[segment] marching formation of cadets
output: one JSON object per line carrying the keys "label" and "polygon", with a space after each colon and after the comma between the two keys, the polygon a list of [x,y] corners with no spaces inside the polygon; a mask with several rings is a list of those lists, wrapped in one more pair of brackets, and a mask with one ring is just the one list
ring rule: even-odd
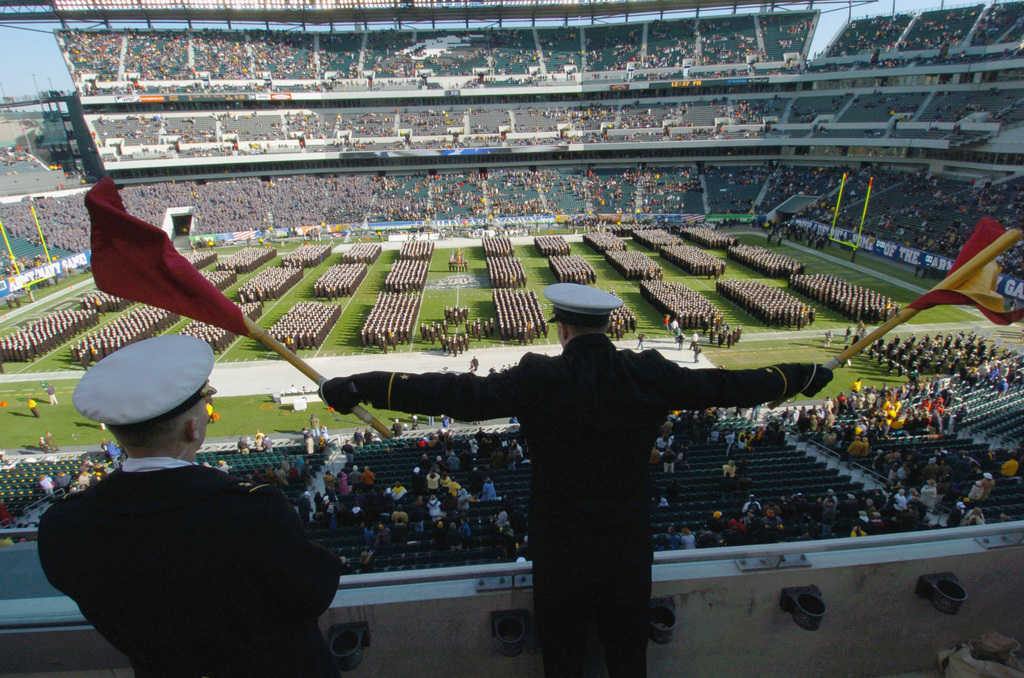
{"label": "marching formation of cadets", "polygon": [[695,226],[681,228],[680,233],[687,239],[697,243],[703,247],[713,249],[726,249],[737,242],[736,238],[720,231],[710,228]]}
{"label": "marching formation of cadets", "polygon": [[856,320],[874,323],[882,323],[899,312],[900,307],[893,299],[869,289],[855,285],[831,275],[816,274],[814,275],[794,275],[790,280],[790,286],[795,290],[846,317]]}
{"label": "marching formation of cadets", "polygon": [[478,340],[487,337],[493,337],[495,332],[495,321],[492,317],[486,320],[475,319],[471,324],[467,319],[466,324],[466,333],[471,337]]}
{"label": "marching formation of cadets", "polygon": [[534,244],[540,255],[544,257],[561,256],[568,256],[571,251],[570,244],[561,236],[547,235],[545,236],[536,236],[534,239]]}
{"label": "marching formation of cadets", "polygon": [[468,272],[468,262],[465,258],[462,249],[456,249],[451,251],[449,258],[448,267],[449,272]]}
{"label": "marching formation of cadets", "polygon": [[129,300],[106,293],[97,291],[85,295],[80,301],[80,305],[83,310],[95,310],[100,313],[115,312],[119,312],[128,308],[133,302]]}
{"label": "marching formation of cadets", "polygon": [[339,305],[308,301],[296,304],[269,329],[268,333],[294,352],[300,349],[319,349],[341,316],[341,309]]}
{"label": "marching formation of cadets", "polygon": [[429,260],[411,259],[398,259],[393,265],[385,279],[384,288],[387,292],[397,293],[405,292],[424,291],[429,271]]}
{"label": "marching formation of cadets", "polygon": [[716,328],[722,317],[722,312],[704,296],[680,283],[659,281],[646,281],[641,284],[641,295],[653,305],[660,312],[675,318],[680,327],[686,329],[700,329],[706,333],[710,327]]}
{"label": "marching formation of cadets", "polygon": [[[192,321],[179,333],[206,341],[216,353],[223,352],[237,336],[228,330],[199,321]],[[243,315],[255,321],[262,315],[263,302],[248,302],[239,305]]]}
{"label": "marching formation of cadets", "polygon": [[[636,332],[637,325],[634,313],[624,304],[622,306],[613,310],[610,315],[608,333],[614,340],[621,340],[627,332],[631,333]],[[613,290],[612,295],[618,296]]]}
{"label": "marching formation of cadets", "polygon": [[382,252],[381,245],[374,243],[357,243],[351,247],[342,254],[342,261],[345,263],[363,263],[369,265],[374,263],[379,257]]}
{"label": "marching formation of cadets", "polygon": [[458,323],[468,321],[469,313],[469,307],[445,307],[444,312],[445,320],[449,323]]}
{"label": "marching formation of cadets", "polygon": [[434,242],[429,240],[404,241],[398,256],[398,260],[405,260],[429,262],[432,258],[435,246]]}
{"label": "marching formation of cadets", "polygon": [[104,326],[96,333],[80,339],[71,349],[73,358],[86,369],[94,362],[98,361],[117,350],[128,344],[157,336],[179,322],[180,315],[146,305],[142,305]]}
{"label": "marching formation of cadets", "polygon": [[218,260],[216,268],[220,270],[232,270],[239,274],[250,273],[276,258],[278,254],[276,250],[270,247],[246,247],[239,250],[234,254],[226,259]]}
{"label": "marching formation of cadets", "polygon": [[80,332],[97,325],[99,321],[99,313],[95,308],[90,309],[69,309],[56,312],[33,322],[27,327],[0,339],[0,362],[31,362],[72,338]]}
{"label": "marching formation of cadets", "polygon": [[663,258],[690,274],[696,276],[714,277],[716,280],[726,272],[726,261],[695,246],[681,245],[664,246],[660,253]]}
{"label": "marching formation of cadets", "polygon": [[717,318],[713,324],[704,331],[708,334],[708,340],[709,344],[717,343],[718,348],[725,346],[731,349],[733,345],[739,341],[742,333],[742,326],[732,328],[728,322],[723,322],[723,318]]}
{"label": "marching formation of cadets", "polygon": [[583,242],[596,252],[603,253],[610,251],[624,251],[627,249],[626,244],[622,239],[615,235],[607,232],[594,231],[584,234],[583,238]]}
{"label": "marching formation of cadets", "polygon": [[661,280],[663,276],[663,269],[651,258],[641,253],[615,250],[609,250],[605,252],[605,257],[609,264],[626,279],[655,280]]}
{"label": "marching formation of cadets", "polygon": [[908,339],[901,339],[898,334],[889,339],[881,338],[864,351],[880,365],[886,365],[890,372],[895,370],[900,377],[905,373],[915,376],[931,372],[938,374],[959,374],[965,382],[970,382],[970,371],[993,357],[994,350],[981,335],[961,332],[955,335],[938,333],[933,337],[926,335],[920,340],[913,333]]}
{"label": "marching formation of cadets", "polygon": [[482,245],[484,252],[485,258],[508,257],[513,257],[514,249],[510,238],[506,236],[484,236],[482,239]]}
{"label": "marching formation of cadets", "polygon": [[331,254],[332,246],[328,244],[311,244],[307,243],[302,245],[292,252],[287,254],[282,257],[282,266],[285,268],[314,268],[320,264]]}
{"label": "marching formation of cadets", "polygon": [[633,239],[653,251],[660,252],[664,247],[668,247],[681,244],[681,242],[678,236],[673,235],[662,229],[638,229],[633,231]]}
{"label": "marching formation of cadets", "polygon": [[238,276],[234,271],[200,271],[201,275],[205,278],[218,290],[223,291],[237,282]]}
{"label": "marching formation of cadets", "polygon": [[814,322],[816,310],[780,289],[759,281],[747,280],[743,281],[730,279],[716,282],[716,290],[725,297],[768,326],[785,326],[800,329]]}
{"label": "marching formation of cadets", "polygon": [[795,274],[802,274],[806,267],[794,258],[760,247],[736,244],[728,247],[727,254],[728,258],[732,259],[770,278],[788,278]]}
{"label": "marching formation of cadets", "polygon": [[507,256],[489,256],[485,259],[492,288],[514,288],[526,286],[526,274],[521,259]]}
{"label": "marching formation of cadets", "polygon": [[366,263],[344,263],[331,266],[325,273],[318,278],[313,287],[313,292],[315,296],[328,299],[336,299],[340,297],[353,295],[366,276],[368,268]]}
{"label": "marching formation of cadets", "polygon": [[595,284],[597,279],[596,272],[590,263],[579,255],[571,255],[567,256],[552,256],[548,258],[549,267],[554,275],[558,282],[582,284]]}
{"label": "marching formation of cadets", "polygon": [[238,297],[240,301],[245,302],[262,301],[281,298],[285,293],[300,282],[303,277],[303,268],[288,268],[270,267],[261,271],[241,285],[238,289]]}
{"label": "marching formation of cadets", "polygon": [[399,343],[411,343],[413,324],[419,313],[422,295],[415,293],[396,293],[380,292],[360,332],[361,343],[364,347],[375,346],[387,354],[388,348],[395,350]]}
{"label": "marching formation of cadets", "polygon": [[469,349],[469,336],[464,334],[454,334],[452,335],[442,335],[439,339],[441,345],[445,353],[453,356],[457,356]]}
{"label": "marching formation of cadets", "polygon": [[200,269],[205,268],[213,264],[217,261],[218,257],[217,253],[208,249],[196,250],[183,253],[183,257],[191,263],[195,268]]}
{"label": "marching formation of cadets", "polygon": [[547,336],[548,328],[538,297],[533,290],[524,291],[501,289],[494,289],[491,294],[497,313],[497,321],[499,338],[506,341],[516,341],[522,344],[532,344],[534,339]]}

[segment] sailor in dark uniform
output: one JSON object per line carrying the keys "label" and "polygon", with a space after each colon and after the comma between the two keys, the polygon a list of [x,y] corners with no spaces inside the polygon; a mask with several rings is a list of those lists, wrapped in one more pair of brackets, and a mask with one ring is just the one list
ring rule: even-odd
{"label": "sailor in dark uniform", "polygon": [[811,396],[830,381],[832,372],[820,366],[788,364],[753,370],[692,370],[678,366],[655,351],[618,351],[605,335],[611,311],[623,304],[619,298],[591,287],[559,282],[543,292],[553,306],[563,353],[557,357],[526,353],[517,366],[482,377],[470,374],[417,374],[373,372],[325,381],[320,394],[337,411],[365,401],[379,408],[437,415],[445,412],[468,421],[516,415],[532,451],[529,544],[533,559],[534,611],[547,676],[581,676],[588,622],[595,619],[610,676],[645,676],[652,560],[648,467],[651,446],[668,412],[675,409],[701,410],[711,406],[753,406],[801,392]]}
{"label": "sailor in dark uniform", "polygon": [[135,343],[110,355],[86,373],[74,392],[74,405],[86,418],[105,423],[128,455],[122,469],[54,504],[40,519],[37,551],[48,581],[75,601],[88,622],[130,659],[136,676],[220,677],[225,676],[339,676],[316,620],[333,601],[342,567],[339,557],[307,540],[297,515],[282,493],[268,486],[256,486],[194,462],[205,437],[213,353],[206,341],[174,334]]}

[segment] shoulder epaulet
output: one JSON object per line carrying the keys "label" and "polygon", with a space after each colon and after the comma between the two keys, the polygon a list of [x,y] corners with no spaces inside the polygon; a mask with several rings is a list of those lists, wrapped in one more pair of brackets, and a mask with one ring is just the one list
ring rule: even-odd
{"label": "shoulder epaulet", "polygon": [[66,501],[77,498],[85,494],[85,492],[81,490],[77,491],[71,492],[66,492],[60,497],[60,501]]}
{"label": "shoulder epaulet", "polygon": [[273,487],[267,484],[256,484],[246,481],[235,483],[226,486],[226,489],[236,492],[247,494],[267,494],[273,491]]}

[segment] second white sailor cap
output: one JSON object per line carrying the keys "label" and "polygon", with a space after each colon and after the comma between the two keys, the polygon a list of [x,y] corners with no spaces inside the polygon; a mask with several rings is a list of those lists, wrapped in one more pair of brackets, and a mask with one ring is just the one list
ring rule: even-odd
{"label": "second white sailor cap", "polygon": [[584,327],[600,327],[608,322],[611,312],[623,305],[622,300],[612,294],[589,286],[571,283],[558,283],[546,287],[543,292],[545,297],[554,305],[554,314],[553,321]]}
{"label": "second white sailor cap", "polygon": [[214,354],[209,344],[197,338],[181,335],[169,335],[140,341],[124,347],[107,356],[86,372],[73,393],[73,404],[81,414],[91,420],[111,425],[128,425],[168,419],[192,407],[208,392],[208,379],[213,370]]}

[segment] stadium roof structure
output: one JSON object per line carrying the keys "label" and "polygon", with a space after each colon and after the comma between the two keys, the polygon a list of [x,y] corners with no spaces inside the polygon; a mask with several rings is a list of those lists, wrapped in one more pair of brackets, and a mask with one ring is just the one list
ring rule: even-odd
{"label": "stadium roof structure", "polygon": [[[407,24],[432,23],[478,25],[568,19],[593,19],[652,15],[762,7],[767,3],[756,0],[180,0],[173,2],[169,0],[0,0],[0,22],[100,22],[108,24],[112,22],[229,22],[275,24],[327,25],[337,23],[376,24]],[[819,4],[858,4],[858,0],[819,0]],[[774,9],[798,4],[784,1],[768,3]],[[810,8],[807,2],[800,2],[802,8]]]}

